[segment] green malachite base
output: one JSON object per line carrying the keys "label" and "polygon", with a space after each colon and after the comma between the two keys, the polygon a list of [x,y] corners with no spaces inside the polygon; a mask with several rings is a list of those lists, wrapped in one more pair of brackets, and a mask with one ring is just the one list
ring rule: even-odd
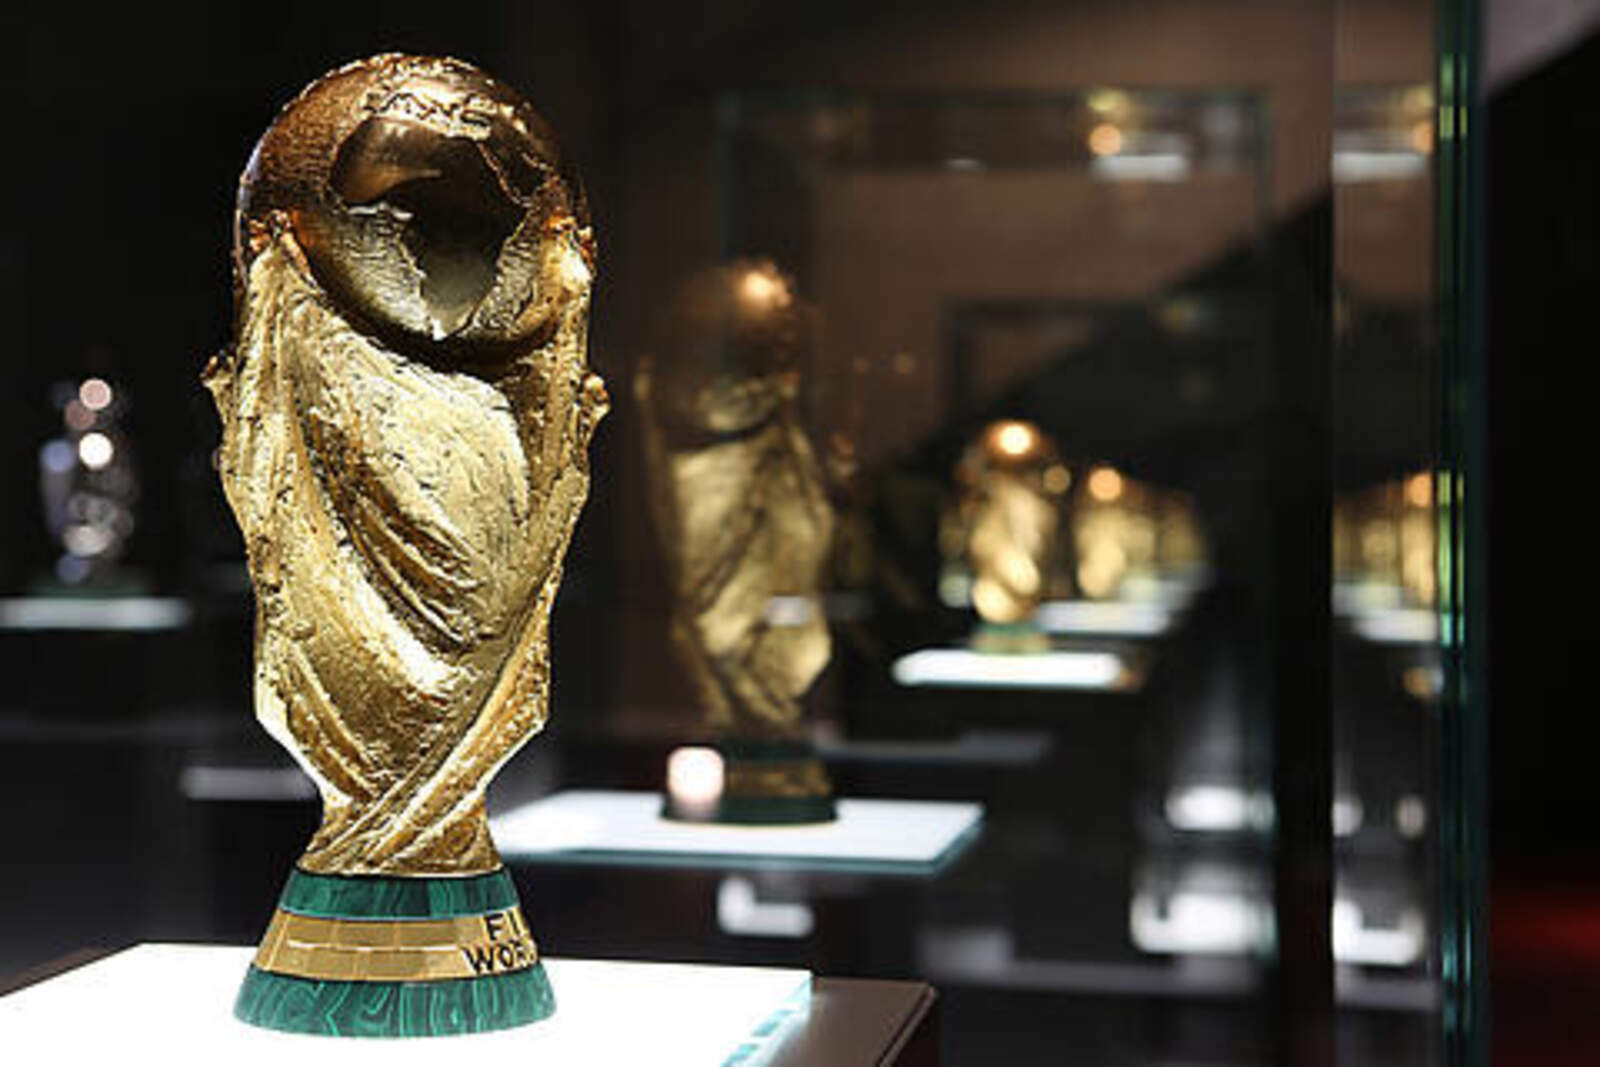
{"label": "green malachite base", "polygon": [[724,796],[719,804],[714,821],[729,824],[752,825],[791,825],[833,822],[837,817],[834,799],[830,796]]}
{"label": "green malachite base", "polygon": [[[347,981],[305,978],[250,967],[235,1003],[234,1014],[244,1022],[271,1029],[329,1036],[376,1037],[442,1036],[510,1028],[546,1019],[555,1009],[554,993],[541,963],[522,970],[457,979],[417,981]],[[292,872],[278,903],[281,910],[315,918],[352,919],[439,919],[486,914],[518,906],[516,890],[506,870],[469,878],[343,877],[311,874],[297,869]]]}
{"label": "green malachite base", "polygon": [[511,1028],[544,1019],[553,1013],[556,1001],[542,963],[523,971],[459,980],[415,982],[365,982],[314,980],[281,975],[250,967],[235,1004],[234,1013],[242,1021],[269,1029],[328,1036],[367,1037],[409,1037],[442,1036]]}

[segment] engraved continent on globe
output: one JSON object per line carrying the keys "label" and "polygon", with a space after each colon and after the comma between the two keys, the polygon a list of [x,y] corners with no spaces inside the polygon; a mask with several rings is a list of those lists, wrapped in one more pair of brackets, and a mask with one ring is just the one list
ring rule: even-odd
{"label": "engraved continent on globe", "polygon": [[390,340],[440,342],[459,356],[475,341],[493,345],[526,340],[545,328],[572,296],[574,281],[563,257],[573,248],[591,265],[594,251],[582,192],[547,123],[512,91],[481,72],[456,60],[387,56],[346,66],[313,84],[284,110],[295,122],[276,121],[253,155],[241,185],[235,252],[240,279],[266,237],[266,227],[276,212],[287,220],[316,279],[334,299]]}

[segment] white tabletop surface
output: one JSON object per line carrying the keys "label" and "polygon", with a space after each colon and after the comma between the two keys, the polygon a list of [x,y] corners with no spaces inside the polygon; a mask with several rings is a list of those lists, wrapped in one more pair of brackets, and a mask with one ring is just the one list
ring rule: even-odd
{"label": "white tabletop surface", "polygon": [[849,867],[912,872],[935,868],[976,832],[984,815],[981,803],[846,798],[838,800],[836,822],[790,826],[713,825],[672,821],[662,818],[660,793],[576,790],[561,792],[505,812],[492,820],[493,837],[506,859],[593,860],[622,856],[675,862],[684,866],[726,867],[775,863],[788,866]]}
{"label": "white tabletop surface", "polygon": [[548,1067],[648,1064],[652,1067],[719,1067],[739,1055],[740,1064],[760,1062],[763,1043],[781,1039],[783,1027],[762,1038],[755,1032],[776,1019],[803,1014],[810,973],[788,969],[565,959],[544,960],[558,1005],[552,1017],[517,1029],[441,1038],[377,1039],[315,1037],[253,1028],[234,1019],[231,1006],[254,950],[244,946],[145,944],[0,998],[0,1042],[6,1063],[67,1065],[129,1063],[216,1067],[401,1067],[455,1063],[516,1063]]}

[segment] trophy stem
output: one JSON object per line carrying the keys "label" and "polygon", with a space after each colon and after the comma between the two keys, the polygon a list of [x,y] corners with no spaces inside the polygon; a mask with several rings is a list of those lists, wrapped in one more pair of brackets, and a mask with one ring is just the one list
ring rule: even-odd
{"label": "trophy stem", "polygon": [[293,871],[235,1004],[235,1016],[248,1023],[272,1029],[321,1035],[374,1037],[437,1036],[510,1028],[543,1019],[554,1011],[554,996],[521,912],[514,884],[504,868],[486,875],[454,878],[348,877]]}

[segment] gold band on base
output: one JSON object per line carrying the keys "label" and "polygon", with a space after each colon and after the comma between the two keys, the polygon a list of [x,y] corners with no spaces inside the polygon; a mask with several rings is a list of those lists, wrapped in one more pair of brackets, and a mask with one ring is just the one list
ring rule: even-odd
{"label": "gold band on base", "polygon": [[419,981],[471,978],[528,969],[538,962],[538,952],[519,907],[481,915],[439,919],[335,919],[311,917],[277,909],[256,955],[254,965],[264,971],[316,980],[363,981]]}

